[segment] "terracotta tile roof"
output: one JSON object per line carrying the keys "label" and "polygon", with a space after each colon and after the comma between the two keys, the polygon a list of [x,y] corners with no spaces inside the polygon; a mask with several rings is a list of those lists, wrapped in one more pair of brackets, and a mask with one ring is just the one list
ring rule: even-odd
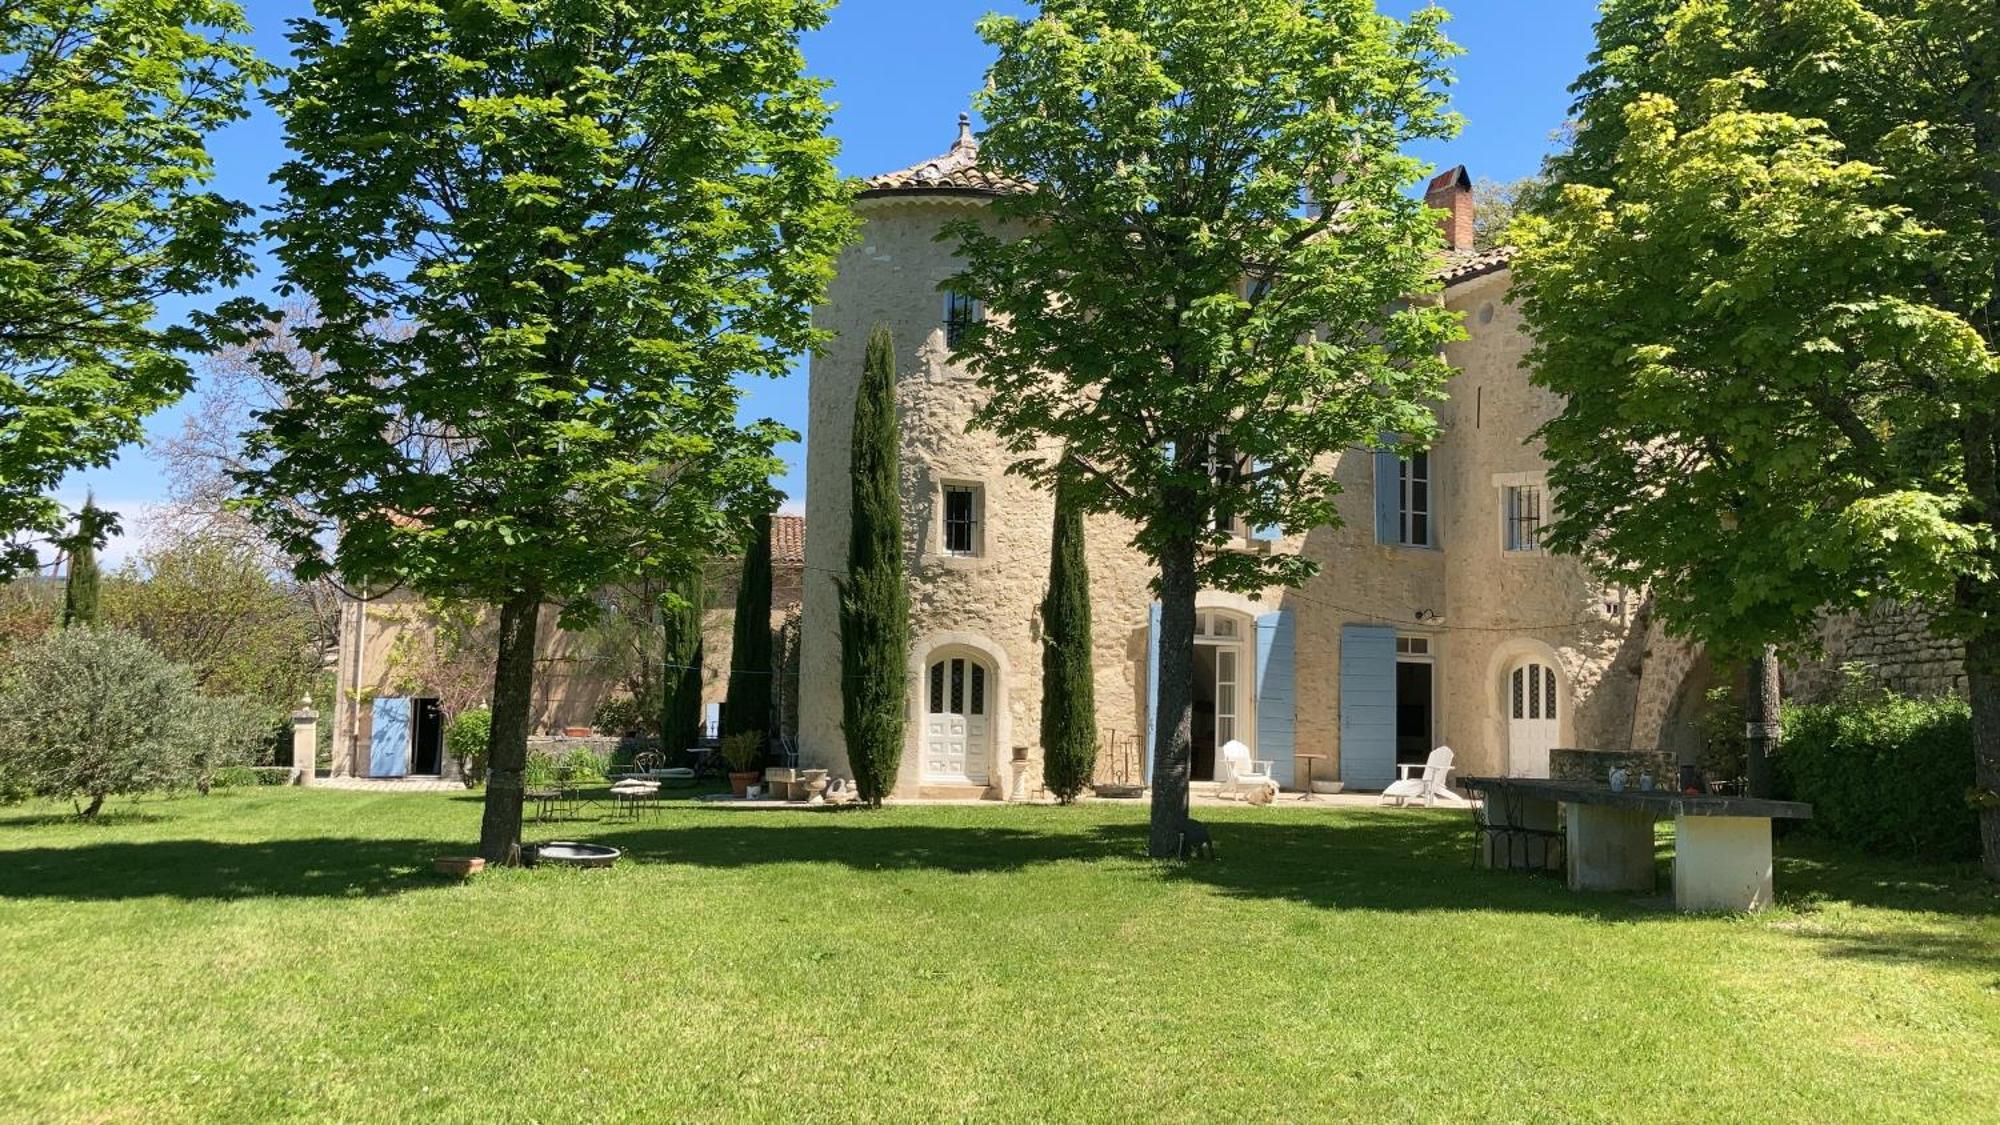
{"label": "terracotta tile roof", "polygon": [[773,563],[777,565],[804,565],[805,519],[800,516],[780,514],[772,518],[771,539]]}
{"label": "terracotta tile roof", "polygon": [[979,146],[973,135],[969,116],[961,114],[958,138],[947,153],[907,168],[871,177],[863,181],[862,198],[894,194],[964,194],[996,196],[1025,192],[1030,186],[1027,181],[992,172],[978,165]]}
{"label": "terracotta tile roof", "polygon": [[[969,115],[960,114],[958,138],[947,153],[912,166],[864,179],[860,198],[927,194],[999,196],[1024,192],[1032,186],[1029,181],[989,171],[978,165],[979,145],[973,135]],[[1487,251],[1447,250],[1438,278],[1447,287],[1504,269],[1511,263],[1513,248],[1505,247]],[[1469,188],[1469,179],[1462,166],[1441,174],[1429,185],[1434,192],[1441,186],[1452,187],[1462,180]]]}
{"label": "terracotta tile roof", "polygon": [[1451,250],[1446,252],[1444,263],[1438,274],[1439,280],[1447,287],[1509,268],[1517,250],[1513,246],[1483,250]]}

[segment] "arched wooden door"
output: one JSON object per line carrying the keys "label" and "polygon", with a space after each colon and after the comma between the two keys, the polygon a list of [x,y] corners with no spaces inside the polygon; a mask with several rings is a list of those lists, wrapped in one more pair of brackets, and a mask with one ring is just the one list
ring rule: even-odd
{"label": "arched wooden door", "polygon": [[993,725],[990,713],[996,684],[992,668],[974,656],[956,654],[933,660],[927,672],[923,756],[923,773],[925,782],[987,784]]}
{"label": "arched wooden door", "polygon": [[1559,740],[1558,700],[1558,680],[1555,668],[1535,659],[1516,666],[1507,678],[1505,707],[1509,718],[1509,773],[1518,777],[1547,778],[1550,772],[1550,755]]}

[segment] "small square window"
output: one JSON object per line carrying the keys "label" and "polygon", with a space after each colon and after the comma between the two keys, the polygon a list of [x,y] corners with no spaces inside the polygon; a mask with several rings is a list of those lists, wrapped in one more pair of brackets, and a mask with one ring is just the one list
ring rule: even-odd
{"label": "small square window", "polygon": [[944,323],[946,345],[953,349],[959,348],[969,327],[984,318],[983,304],[971,297],[957,292],[948,292],[945,297],[945,308]]}
{"label": "small square window", "polygon": [[1508,486],[1504,491],[1505,546],[1509,552],[1535,552],[1542,550],[1542,535],[1546,517],[1542,487],[1538,485]]}
{"label": "small square window", "polygon": [[1430,640],[1426,637],[1397,637],[1397,651],[1399,655],[1426,656],[1430,654]]}
{"label": "small square window", "polygon": [[976,486],[949,484],[942,487],[942,548],[945,554],[960,556],[976,556],[980,550],[981,490]]}

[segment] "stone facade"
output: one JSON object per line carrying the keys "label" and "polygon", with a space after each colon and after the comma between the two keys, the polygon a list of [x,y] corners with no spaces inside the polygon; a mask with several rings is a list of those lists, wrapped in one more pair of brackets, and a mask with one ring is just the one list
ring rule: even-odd
{"label": "stone facade", "polygon": [[[1431,454],[1435,546],[1406,548],[1377,541],[1375,451],[1353,450],[1337,458],[1342,526],[1308,529],[1245,548],[1302,552],[1320,563],[1320,574],[1297,590],[1272,589],[1257,598],[1207,591],[1197,601],[1245,638],[1238,664],[1255,664],[1247,634],[1260,618],[1288,614],[1296,657],[1284,713],[1267,706],[1256,668],[1244,668],[1236,731],[1288,786],[1301,784],[1309,757],[1316,781],[1342,776],[1342,643],[1349,626],[1387,626],[1423,652],[1398,661],[1430,665],[1431,697],[1422,745],[1450,744],[1466,774],[1510,771],[1510,677],[1528,663],[1557,670],[1556,729],[1537,735],[1550,745],[1628,748],[1642,732],[1634,729],[1643,694],[1675,694],[1648,665],[1674,648],[1648,639],[1635,594],[1603,588],[1575,562],[1505,547],[1504,488],[1541,483],[1545,465],[1530,436],[1560,403],[1529,383],[1521,365],[1530,343],[1508,296],[1506,256],[1453,254],[1443,300],[1463,316],[1469,337],[1447,353],[1458,371],[1439,410],[1444,435]],[[1025,755],[1027,792],[1039,781],[1040,640],[1037,616],[1046,582],[1053,504],[1047,492],[1005,472],[1013,457],[991,435],[967,430],[982,391],[948,356],[942,286],[956,264],[938,236],[945,222],[980,213],[998,189],[966,172],[976,153],[964,136],[948,157],[872,181],[857,204],[864,231],[843,257],[816,322],[833,337],[811,364],[806,563],[801,648],[801,747],[805,762],[844,774],[837,585],[847,554],[851,417],[866,339],[876,325],[890,328],[896,345],[906,557],[911,589],[910,724],[897,791],[904,794],[984,788],[989,795],[1015,795],[1010,761]],[[1131,527],[1097,516],[1087,522],[1094,615],[1102,779],[1114,778],[1144,761],[1154,566],[1129,546]],[[926,773],[929,668],[958,659],[979,663],[990,681],[989,727],[963,773]],[[944,486],[971,487],[984,497],[974,558],[944,552],[940,506]],[[1277,754],[1258,744],[1258,721],[1293,727],[1289,749]]]}
{"label": "stone facade", "polygon": [[1932,634],[1930,618],[1917,608],[1891,605],[1866,612],[1829,618],[1820,628],[1821,655],[1788,670],[1785,686],[1788,698],[1803,702],[1823,702],[1836,696],[1844,684],[1846,665],[1861,665],[1879,685],[1902,694],[1923,697],[1966,692],[1963,645]]}
{"label": "stone facade", "polygon": [[[349,598],[342,607],[333,724],[333,774],[368,774],[373,721],[371,703],[377,697],[445,698],[445,708],[485,702],[491,671],[482,665],[492,642],[490,613],[480,627],[481,637],[467,648],[462,667],[445,669],[416,657],[438,633],[438,623],[423,599],[405,590],[363,602]],[[538,633],[530,728],[540,738],[558,737],[567,729],[592,727],[599,705],[623,694],[642,646],[658,660],[658,638],[635,636],[622,643],[607,643],[604,633],[562,629],[554,606],[545,608]],[[718,705],[726,698],[733,641],[734,602],[741,562],[719,558],[709,568],[706,612],[703,621],[703,705]],[[803,520],[794,515],[774,519],[772,621],[774,633],[799,613],[803,583]],[[796,719],[796,683],[782,683],[775,694],[786,726]],[[630,596],[612,588],[603,595],[612,600]]]}

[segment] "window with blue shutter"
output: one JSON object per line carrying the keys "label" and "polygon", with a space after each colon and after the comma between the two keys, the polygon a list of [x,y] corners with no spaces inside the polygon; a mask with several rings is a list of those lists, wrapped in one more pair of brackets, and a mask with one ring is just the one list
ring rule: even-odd
{"label": "window with blue shutter", "polygon": [[369,775],[375,777],[398,777],[406,775],[412,728],[412,699],[404,697],[377,697],[372,704]]}
{"label": "window with blue shutter", "polygon": [[1272,762],[1272,775],[1283,787],[1293,785],[1296,723],[1295,686],[1295,617],[1292,611],[1284,610],[1259,616],[1256,622],[1256,757]]}
{"label": "window with blue shutter", "polygon": [[1396,690],[1396,632],[1391,626],[1347,625],[1342,630],[1340,657],[1340,728],[1339,755],[1341,779],[1349,789],[1378,791],[1393,782],[1395,772]]}
{"label": "window with blue shutter", "polygon": [[1396,544],[1400,542],[1400,460],[1392,449],[1379,449],[1374,453],[1375,517],[1377,541],[1383,544]]}

